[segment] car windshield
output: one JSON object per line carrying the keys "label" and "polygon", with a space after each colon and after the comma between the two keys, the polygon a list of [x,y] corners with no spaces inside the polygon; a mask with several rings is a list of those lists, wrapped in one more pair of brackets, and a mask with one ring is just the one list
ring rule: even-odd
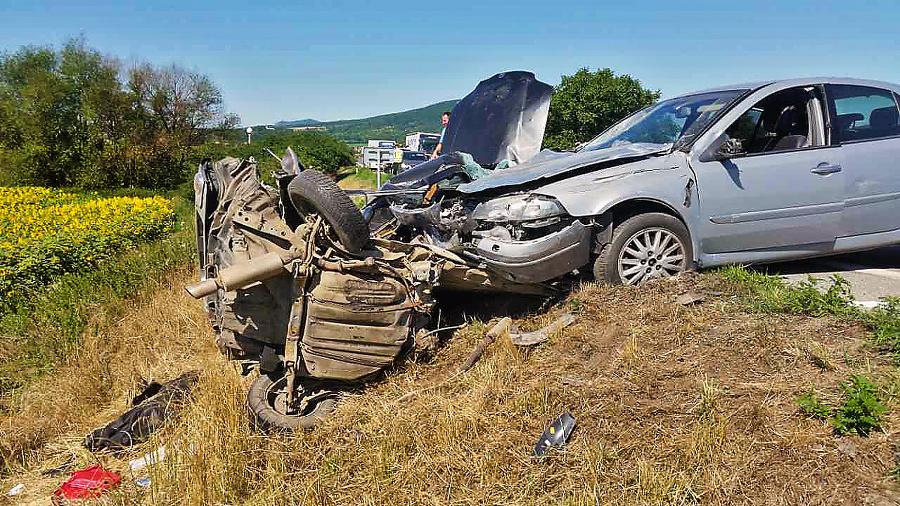
{"label": "car windshield", "polygon": [[659,144],[662,150],[674,146],[678,147],[685,145],[704,129],[720,113],[747,90],[729,90],[727,91],[712,92],[676,98],[654,104],[624,119],[592,140],[578,151],[593,150],[635,143]]}

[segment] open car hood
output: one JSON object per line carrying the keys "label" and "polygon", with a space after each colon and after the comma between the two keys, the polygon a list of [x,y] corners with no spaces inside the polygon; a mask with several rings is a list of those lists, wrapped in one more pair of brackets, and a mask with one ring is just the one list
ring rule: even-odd
{"label": "open car hood", "polygon": [[479,83],[475,89],[455,105],[448,124],[442,153],[459,151],[471,154],[476,162],[483,166],[491,166],[505,159],[515,163],[522,163],[537,154],[540,149],[547,121],[552,90],[551,86],[536,79],[533,73],[524,71],[512,71],[497,74]]}
{"label": "open car hood", "polygon": [[485,176],[457,187],[457,191],[468,194],[531,183],[543,179],[550,181],[560,176],[597,164],[616,165],[658,153],[668,152],[671,145],[635,143],[622,146],[576,152],[557,152],[549,150],[542,151],[525,163],[511,168],[496,170]]}

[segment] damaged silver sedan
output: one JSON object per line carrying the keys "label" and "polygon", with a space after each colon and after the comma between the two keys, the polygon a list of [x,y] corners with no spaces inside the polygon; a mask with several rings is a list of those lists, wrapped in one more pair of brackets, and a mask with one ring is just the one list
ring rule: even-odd
{"label": "damaged silver sedan", "polygon": [[226,160],[201,166],[196,179],[201,282],[188,288],[193,296],[204,299],[221,348],[238,357],[259,362],[261,375],[250,391],[249,404],[263,425],[286,428],[309,427],[328,412],[340,387],[375,375],[433,329],[434,290],[446,289],[547,294],[586,274],[608,282],[632,284],[694,268],[734,262],[760,262],[831,254],[900,242],[900,167],[897,85],[857,80],[793,80],[722,87],[666,100],[633,114],[574,152],[539,151],[552,88],[525,72],[508,72],[485,80],[453,109],[444,155],[396,176],[370,197],[361,212],[325,175],[301,168],[291,153],[284,156],[277,189],[260,184],[253,161]]}

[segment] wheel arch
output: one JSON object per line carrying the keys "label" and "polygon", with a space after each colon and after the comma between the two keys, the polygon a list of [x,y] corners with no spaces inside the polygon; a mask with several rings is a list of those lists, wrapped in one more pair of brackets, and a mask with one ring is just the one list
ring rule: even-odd
{"label": "wheel arch", "polygon": [[597,216],[595,221],[599,226],[595,238],[595,251],[598,252],[606,244],[611,241],[614,229],[620,224],[632,217],[640,214],[657,212],[670,215],[681,221],[688,233],[689,239],[692,244],[692,263],[696,264],[698,251],[694,236],[688,222],[682,213],[678,211],[676,207],[663,200],[651,197],[635,197],[633,198],[626,198],[608,205]]}

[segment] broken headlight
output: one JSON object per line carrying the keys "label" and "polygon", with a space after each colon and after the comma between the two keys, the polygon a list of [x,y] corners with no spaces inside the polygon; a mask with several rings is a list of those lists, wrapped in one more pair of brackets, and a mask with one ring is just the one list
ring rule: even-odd
{"label": "broken headlight", "polygon": [[559,216],[567,213],[559,202],[554,199],[538,195],[521,194],[501,197],[478,204],[473,212],[473,218],[478,221],[501,222],[513,222],[539,220]]}

